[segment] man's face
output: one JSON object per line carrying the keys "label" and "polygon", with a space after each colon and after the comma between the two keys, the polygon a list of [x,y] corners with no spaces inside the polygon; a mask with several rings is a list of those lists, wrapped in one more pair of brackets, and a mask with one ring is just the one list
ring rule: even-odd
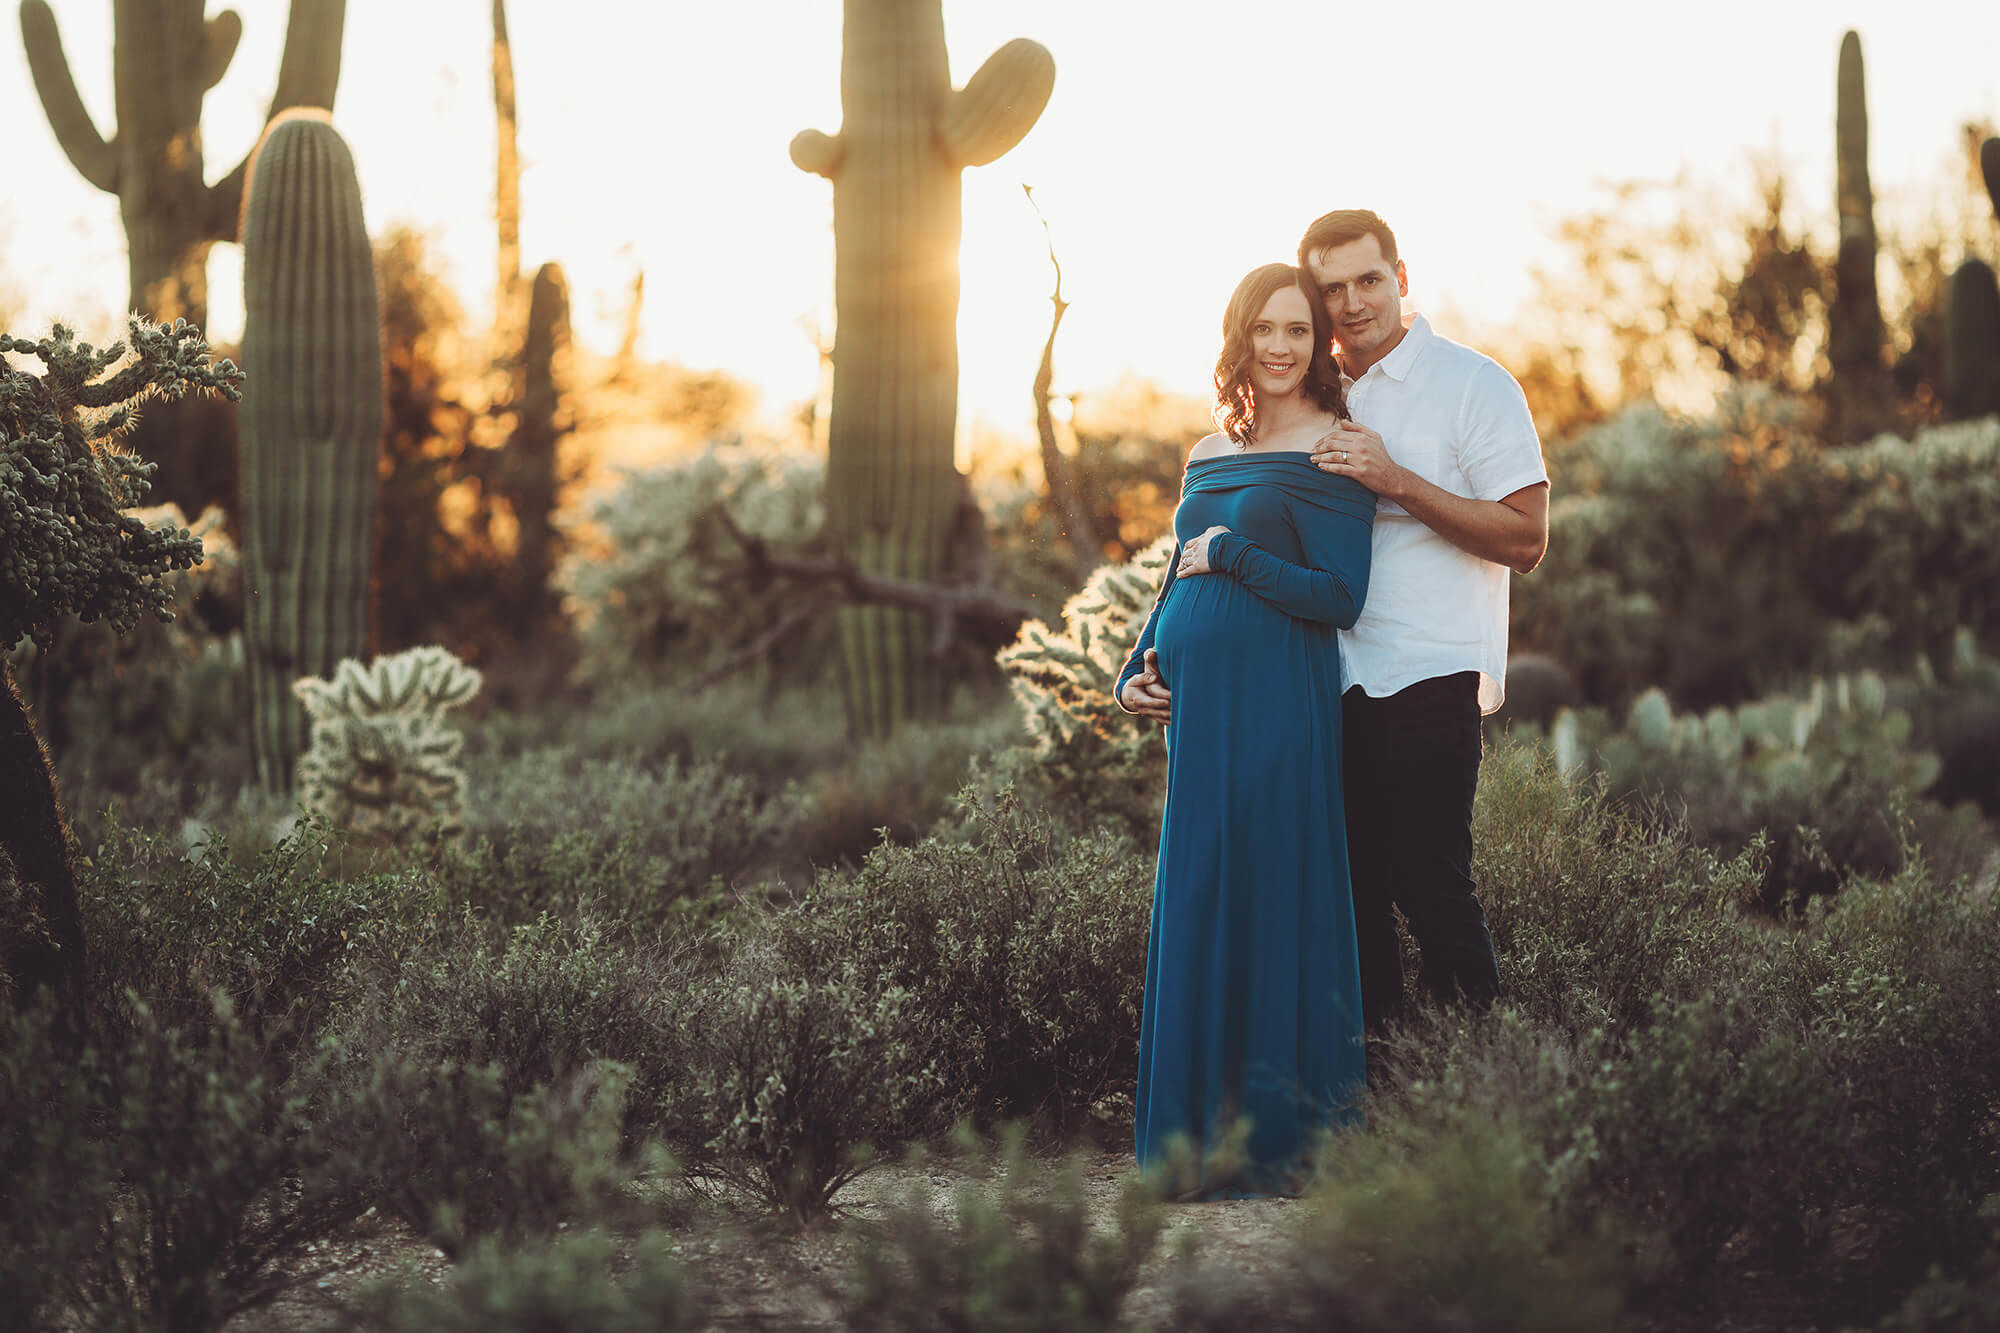
{"label": "man's face", "polygon": [[1364,368],[1386,353],[1402,335],[1400,300],[1409,291],[1404,266],[1400,260],[1392,265],[1383,257],[1377,237],[1371,235],[1311,254],[1308,265],[1324,293],[1337,350],[1351,375],[1359,372],[1351,368],[1358,361]]}

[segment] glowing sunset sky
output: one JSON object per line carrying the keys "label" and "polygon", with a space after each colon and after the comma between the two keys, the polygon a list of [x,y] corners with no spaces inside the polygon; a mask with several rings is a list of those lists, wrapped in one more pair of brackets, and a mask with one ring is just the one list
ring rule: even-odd
{"label": "glowing sunset sky", "polygon": [[[1889,20],[1881,4],[1699,0],[1653,7],[1566,0],[1337,6],[945,0],[954,81],[960,83],[1005,39],[1030,35],[1052,50],[1059,73],[1043,119],[1013,153],[965,174],[962,418],[1030,435],[1029,387],[1047,325],[1050,276],[1042,232],[1019,187],[1030,182],[1054,230],[1071,307],[1058,346],[1058,388],[1089,388],[1135,373],[1187,394],[1204,391],[1226,294],[1248,268],[1290,255],[1302,225],[1328,207],[1373,206],[1398,229],[1416,304],[1462,337],[1507,327],[1533,292],[1530,267],[1557,263],[1556,222],[1601,201],[1598,183],[1689,174],[1747,197],[1752,155],[1771,155],[1790,172],[1802,221],[1824,230],[1831,212],[1835,61],[1842,30],[1859,28],[1867,61],[1874,183],[1885,216],[1953,171],[1962,121],[2000,118],[2000,4],[1910,0]],[[753,380],[778,412],[813,393],[817,355],[802,326],[832,327],[831,187],[791,166],[785,147],[801,128],[839,129],[840,5],[832,0],[641,4],[626,0],[514,0],[511,7],[521,124],[524,264],[560,259],[572,282],[580,338],[609,351],[633,271],[646,271],[645,352]],[[488,5],[435,0],[351,0],[336,121],[355,148],[371,230],[406,221],[432,234],[474,319],[487,303],[494,245]],[[45,128],[11,14],[0,40],[0,114],[9,128],[5,194],[0,196],[0,281],[26,304],[24,333],[60,314],[102,332],[125,297],[126,274],[116,202],[79,179]],[[204,120],[210,179],[227,172],[254,139],[276,78],[285,0],[239,0],[245,36],[227,77],[208,97]],[[111,130],[109,2],[53,0],[73,69],[101,128]],[[214,332],[227,341],[240,329],[240,259],[222,245],[210,260]]]}

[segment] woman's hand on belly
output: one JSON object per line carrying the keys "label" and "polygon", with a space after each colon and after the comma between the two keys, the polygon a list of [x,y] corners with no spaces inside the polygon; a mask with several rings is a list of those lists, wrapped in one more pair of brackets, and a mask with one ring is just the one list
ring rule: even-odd
{"label": "woman's hand on belly", "polygon": [[1217,524],[1183,545],[1176,573],[1177,577],[1184,578],[1213,572],[1208,559],[1210,544],[1214,536],[1231,531],[1226,527]]}

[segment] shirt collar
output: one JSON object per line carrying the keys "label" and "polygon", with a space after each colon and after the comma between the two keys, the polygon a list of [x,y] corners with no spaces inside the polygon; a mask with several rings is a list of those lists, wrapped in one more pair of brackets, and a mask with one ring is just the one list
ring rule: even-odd
{"label": "shirt collar", "polygon": [[[1423,314],[1414,314],[1408,320],[1404,336],[1393,350],[1371,369],[1380,369],[1385,376],[1399,382],[1405,381],[1426,348],[1436,336]],[[1343,381],[1350,385],[1355,381],[1343,376]]]}

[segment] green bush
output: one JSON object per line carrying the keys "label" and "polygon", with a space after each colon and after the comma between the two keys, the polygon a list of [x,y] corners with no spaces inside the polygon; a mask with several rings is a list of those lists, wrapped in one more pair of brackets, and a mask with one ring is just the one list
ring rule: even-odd
{"label": "green bush", "polygon": [[696,1096],[708,1137],[690,1157],[694,1180],[724,1180],[802,1224],[827,1212],[839,1190],[870,1166],[881,1150],[908,1138],[938,1094],[938,1076],[903,990],[870,988],[852,967],[832,975],[796,978],[779,969],[776,958],[754,942],[744,944],[723,976],[713,981],[691,1063]]}
{"label": "green bush", "polygon": [[[88,935],[88,954],[96,993],[114,996],[129,986],[161,1017],[200,1026],[210,1013],[208,990],[219,987],[245,1018],[286,1020],[295,1034],[308,1034],[354,988],[354,964],[365,950],[390,955],[413,948],[436,930],[442,902],[435,880],[416,868],[348,876],[341,841],[323,826],[305,822],[263,852],[245,855],[212,837],[189,850],[167,837],[115,826],[79,860],[79,896]],[[122,1011],[113,1005],[105,1020],[115,1023]]]}
{"label": "green bush", "polygon": [[496,1062],[480,1065],[428,1060],[403,1051],[369,1052],[360,1069],[348,1069],[336,1117],[350,1136],[349,1175],[370,1181],[374,1204],[406,1221],[448,1255],[460,1255],[475,1241],[493,1237],[508,1243],[552,1234],[565,1225],[597,1223],[625,1212],[623,1189],[631,1175],[619,1151],[627,1072],[611,1062],[591,1062],[554,1082],[513,1090],[511,1072]]}
{"label": "green bush", "polygon": [[1728,981],[1741,954],[1737,908],[1755,900],[1764,879],[1759,851],[1754,846],[1726,859],[1691,844],[1680,831],[1646,826],[1608,796],[1600,780],[1567,781],[1550,757],[1531,746],[1508,743],[1487,754],[1475,803],[1475,876],[1501,965],[1506,998],[1537,1022],[1577,1034],[1602,1026],[1621,1031],[1645,1020],[1657,995],[1690,999]]}
{"label": "green bush", "polygon": [[472,769],[474,844],[444,857],[440,871],[455,898],[493,912],[502,920],[525,923],[546,912],[571,921],[587,913],[641,930],[682,920],[705,911],[712,889],[768,868],[796,824],[802,799],[791,789],[766,797],[746,778],[709,759],[688,764],[671,756],[655,769],[613,759],[582,759],[554,748],[532,750],[505,761],[482,761]]}
{"label": "green bush", "polygon": [[675,1333],[709,1326],[688,1277],[674,1257],[671,1236],[650,1230],[623,1244],[600,1230],[584,1230],[510,1248],[489,1240],[475,1244],[436,1287],[417,1277],[374,1281],[349,1298],[332,1328],[356,1333],[574,1333]]}
{"label": "green bush", "polygon": [[[539,1089],[572,1087],[600,1062],[614,1062],[627,1071],[619,1078],[623,1139],[632,1148],[656,1132],[686,1133],[685,1065],[700,1016],[692,955],[673,946],[615,939],[595,921],[572,923],[546,918],[510,929],[497,938],[468,913],[420,950],[370,957],[367,989],[330,1030],[348,1053],[353,1077],[430,1080],[442,1068],[482,1083],[491,1070],[502,1107]],[[408,1127],[410,1134],[448,1136],[455,1131],[449,1115],[441,1111],[436,1121]],[[383,1115],[394,1114],[394,1100],[384,1103]],[[465,1096],[486,1096],[475,1086]]]}
{"label": "green bush", "polygon": [[1014,741],[1019,735],[1018,721],[993,697],[983,716],[970,716],[964,699],[952,718],[940,724],[906,726],[891,740],[863,741],[806,780],[796,823],[786,843],[788,865],[818,867],[859,864],[880,841],[913,842],[948,818],[975,758]]}
{"label": "green bush", "polygon": [[1725,400],[1713,421],[1675,421],[1652,407],[1633,409],[1571,440],[1551,512],[1549,557],[1513,594],[1513,641],[1518,649],[1547,653],[1575,674],[1588,701],[1620,711],[1645,688],[1657,686],[1681,706],[1701,710],[1756,697],[1809,675],[1867,667],[1898,668],[1922,651],[1941,661],[1960,625],[1987,643],[2000,633],[2000,493],[1991,482],[2000,463],[2000,426],[1989,420],[1922,430],[1914,438],[1829,449],[1805,433],[1803,415],[1780,401],[1745,397]]}
{"label": "green bush", "polygon": [[148,1327],[174,1332],[215,1329],[233,1315],[266,1304],[290,1281],[315,1275],[307,1247],[337,1232],[369,1205],[367,1181],[347,1172],[339,1128],[327,1115],[327,1062],[316,1054],[294,1062],[272,1030],[253,1030],[218,991],[209,1020],[197,1030],[169,1021],[137,1001],[84,1050],[49,1044],[47,1027],[34,1018],[17,1018],[5,1034],[0,1095],[6,1099],[0,1148],[13,1168],[0,1207],[0,1230],[10,1241],[7,1263],[29,1317],[51,1327]]}
{"label": "green bush", "polygon": [[112,1181],[112,1156],[102,1137],[90,1131],[94,1110],[83,1079],[77,1076],[75,1054],[46,1008],[0,1016],[0,1176],[7,1184],[0,1191],[0,1287],[25,1329],[39,1330],[59,1325],[64,1305],[77,1290],[78,1276],[91,1261],[98,1240],[96,1228]]}
{"label": "green bush", "polygon": [[851,878],[827,877],[780,923],[779,947],[795,975],[828,975],[849,964],[879,985],[907,991],[914,1020],[936,1052],[948,1097],[938,1108],[942,1120],[969,1111],[986,1118],[1039,1117],[1063,1132],[1074,1131],[1101,1102],[1123,1102],[1134,1078],[1152,887],[1152,861],[1112,832],[1073,835],[1059,815],[1022,807],[1009,793],[990,804],[969,792],[964,838],[929,837],[912,846],[880,846]]}
{"label": "green bush", "polygon": [[918,1182],[861,1238],[846,1289],[844,1314],[852,1327],[890,1331],[957,1330],[1082,1333],[1126,1328],[1120,1310],[1157,1242],[1166,1217],[1157,1195],[1136,1173],[1126,1176],[1107,1225],[1093,1225],[1080,1169],[1074,1161],[1057,1170],[1042,1169],[1025,1152],[1025,1136],[1017,1127],[1007,1132],[997,1164],[982,1146],[968,1143],[974,1173],[955,1188],[950,1221],[942,1223],[931,1206],[927,1182]]}

